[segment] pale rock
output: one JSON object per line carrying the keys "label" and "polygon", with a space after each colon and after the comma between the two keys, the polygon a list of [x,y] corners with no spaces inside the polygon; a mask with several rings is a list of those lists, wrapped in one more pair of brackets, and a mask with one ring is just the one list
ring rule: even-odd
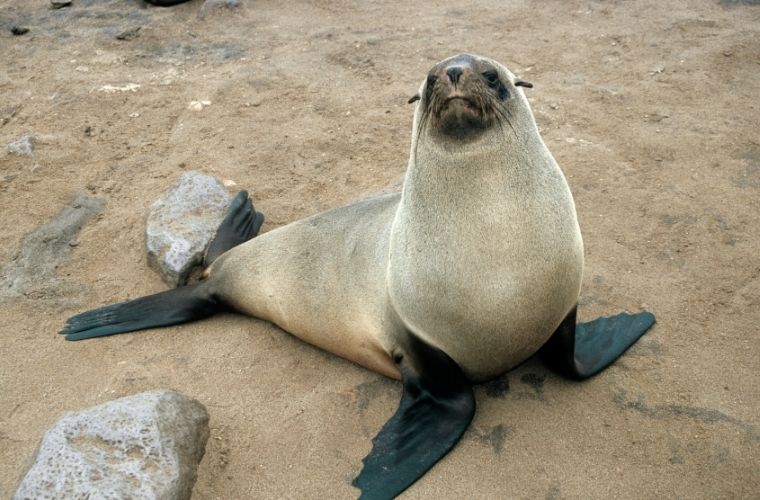
{"label": "pale rock", "polygon": [[148,212],[146,228],[146,243],[149,265],[158,272],[166,283],[174,287],[185,284],[193,268],[201,264],[206,250],[224,217],[232,198],[220,181],[213,177],[199,172],[190,171],[183,174],[177,183],[153,202]]}
{"label": "pale rock", "polygon": [[12,498],[13,500],[78,498],[99,499],[189,499],[197,476],[197,467],[203,456],[209,434],[208,413],[201,403],[175,391],[162,390],[135,395],[115,400],[80,411],[65,414],[42,438],[33,461]]}

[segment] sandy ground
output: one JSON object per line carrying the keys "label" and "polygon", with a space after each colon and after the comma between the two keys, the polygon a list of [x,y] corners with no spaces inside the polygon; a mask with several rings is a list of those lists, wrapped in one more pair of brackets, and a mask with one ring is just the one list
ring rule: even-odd
{"label": "sandy ground", "polygon": [[[237,9],[215,11],[201,20],[199,0],[171,9],[145,8],[139,1],[74,0],[72,7],[51,11],[46,1],[0,0],[0,146],[29,133],[36,138],[33,158],[0,151],[0,266],[18,255],[25,236],[55,217],[79,192],[104,199],[103,214],[90,220],[55,269],[57,279],[0,302],[0,498],[9,496],[42,434],[62,413],[138,392],[169,386],[201,400],[210,411],[212,431],[193,498],[350,498],[358,493],[350,485],[377,431],[396,408],[401,385],[308,346],[266,323],[230,314],[185,326],[69,344],[55,334],[68,316],[88,308],[161,290],[165,286],[146,264],[143,233],[146,207],[185,170],[202,170],[249,189],[267,220],[263,230],[387,189],[405,170],[413,108],[405,104],[432,64],[461,50],[490,55],[536,85],[528,94],[544,137],[566,174],[575,196],[587,251],[581,319],[646,308],[656,313],[659,322],[624,358],[598,377],[581,384],[559,379],[534,360],[476,391],[479,408],[471,428],[456,449],[404,495],[411,498],[757,498],[760,487],[760,234],[760,8],[755,1],[568,1],[452,2],[246,1]],[[9,34],[14,24],[31,30],[21,37]],[[200,111],[187,109],[193,100],[211,102]],[[126,41],[115,36],[138,27]]]}

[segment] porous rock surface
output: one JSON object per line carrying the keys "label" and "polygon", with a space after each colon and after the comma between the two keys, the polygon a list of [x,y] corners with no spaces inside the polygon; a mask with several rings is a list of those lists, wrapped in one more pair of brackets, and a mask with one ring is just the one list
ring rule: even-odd
{"label": "porous rock surface", "polygon": [[31,465],[13,496],[12,500],[77,498],[98,499],[189,499],[196,479],[197,466],[203,456],[209,433],[207,411],[201,403],[175,391],[160,390],[135,395],[104,403],[79,412],[67,413],[44,435]]}
{"label": "porous rock surface", "polygon": [[151,204],[147,217],[146,228],[146,243],[149,265],[156,270],[167,284],[173,287],[185,284],[192,270],[202,263],[204,253],[214,236],[219,225],[223,219],[232,198],[220,181],[213,177],[199,172],[191,171],[183,174],[175,185],[166,191]]}

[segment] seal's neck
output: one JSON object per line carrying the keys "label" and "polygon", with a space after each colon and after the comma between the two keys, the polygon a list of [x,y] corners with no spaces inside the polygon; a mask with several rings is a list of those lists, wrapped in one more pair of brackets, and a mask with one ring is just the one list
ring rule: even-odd
{"label": "seal's neck", "polygon": [[459,144],[436,137],[434,132],[422,130],[415,136],[402,196],[401,209],[424,209],[437,210],[461,203],[468,207],[476,206],[485,208],[490,204],[504,204],[535,191],[535,186],[547,175],[551,175],[557,166],[541,139],[531,115],[525,123],[504,124],[494,127],[477,140]]}

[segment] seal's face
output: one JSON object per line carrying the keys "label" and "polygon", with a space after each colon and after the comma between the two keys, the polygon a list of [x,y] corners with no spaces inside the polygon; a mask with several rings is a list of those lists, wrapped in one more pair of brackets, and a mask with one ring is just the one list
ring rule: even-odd
{"label": "seal's face", "polygon": [[449,139],[462,140],[472,140],[493,127],[509,124],[509,102],[515,91],[513,76],[504,68],[489,60],[468,54],[462,54],[442,61],[431,69],[423,86],[419,97],[422,114],[420,126],[430,126],[433,132],[441,134]]}

